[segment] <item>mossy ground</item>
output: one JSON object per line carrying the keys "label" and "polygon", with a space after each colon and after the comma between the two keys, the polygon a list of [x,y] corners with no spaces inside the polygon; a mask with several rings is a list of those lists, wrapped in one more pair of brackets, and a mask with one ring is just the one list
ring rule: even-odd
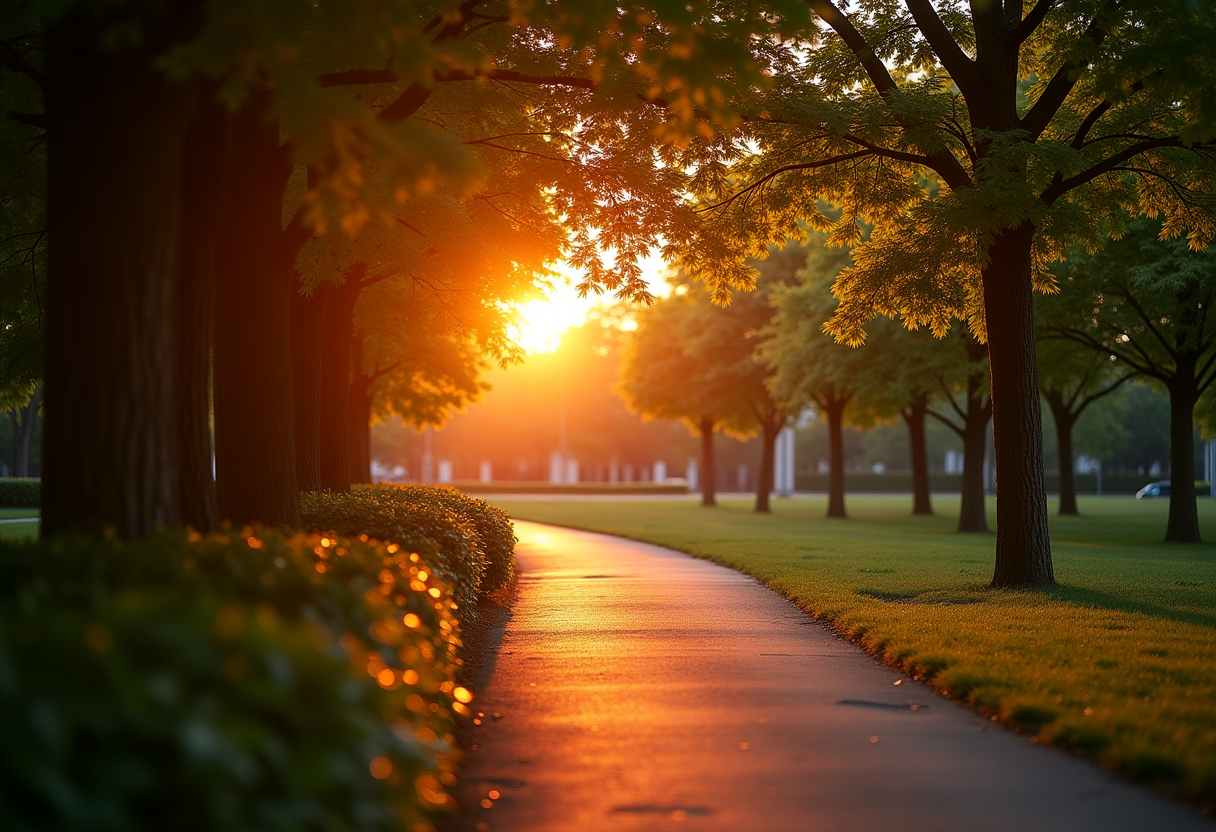
{"label": "mossy ground", "polygon": [[[848,520],[826,519],[824,498],[775,500],[772,516],[753,514],[750,500],[729,498],[709,510],[692,501],[494,501],[514,517],[604,532],[661,544],[715,561],[755,576],[882,658],[932,682],[937,688],[1046,742],[1066,747],[1134,778],[1210,807],[1216,806],[1216,544],[1170,545],[1162,543],[1168,504],[1117,497],[1081,499],[1081,517],[1051,519],[1057,588],[1046,591],[989,590],[995,536],[955,533],[957,499],[935,498],[935,517],[912,517],[907,497],[850,496]],[[1199,498],[1201,528],[1207,540],[1216,540],[1216,500]],[[990,525],[995,528],[994,503],[989,500]]]}

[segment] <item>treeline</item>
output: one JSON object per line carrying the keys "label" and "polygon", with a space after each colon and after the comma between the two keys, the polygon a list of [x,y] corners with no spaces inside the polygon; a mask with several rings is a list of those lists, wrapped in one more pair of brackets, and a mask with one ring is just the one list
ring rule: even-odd
{"label": "treeline", "polygon": [[[827,434],[829,516],[845,517],[845,427],[865,430],[897,420],[905,425],[915,514],[931,513],[926,426],[932,420],[957,435],[963,447],[960,531],[986,531],[984,467],[992,412],[986,351],[974,332],[956,327],[944,332],[912,331],[882,317],[870,323],[864,345],[842,345],[824,331],[839,305],[831,290],[851,261],[847,249],[825,247],[822,236],[791,242],[758,264],[755,291],[735,296],[724,308],[694,282],[677,278],[673,295],[640,314],[637,331],[628,339],[620,387],[633,409],[651,416],[681,419],[707,437],[717,430],[763,437],[756,511],[768,511],[767,496],[772,487],[772,447],[777,431],[805,407],[813,407]],[[1195,413],[1207,424],[1216,402],[1210,388],[1216,373],[1216,325],[1205,312],[1216,293],[1216,257],[1164,240],[1159,223],[1143,219],[1096,256],[1078,250],[1056,267],[1054,291],[1041,298],[1036,343],[1041,368],[1039,393],[1051,414],[1052,444],[1059,462],[1060,513],[1077,514],[1074,431],[1086,413],[1095,413],[1082,453],[1106,460],[1120,453],[1142,467],[1167,457],[1173,482],[1167,541],[1197,541]],[[1140,426],[1138,448],[1125,447],[1135,417],[1156,410],[1157,430]],[[1167,393],[1168,411],[1153,407],[1153,389]],[[705,444],[703,466],[712,468],[712,444]]]}

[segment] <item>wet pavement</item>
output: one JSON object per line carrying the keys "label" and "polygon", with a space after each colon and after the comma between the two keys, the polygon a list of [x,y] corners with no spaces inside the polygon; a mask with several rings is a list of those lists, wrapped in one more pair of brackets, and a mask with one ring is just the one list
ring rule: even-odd
{"label": "wet pavement", "polygon": [[467,808],[446,827],[461,832],[522,832],[673,829],[784,832],[899,830],[1019,831],[1216,830],[1214,821],[1058,751],[1043,748],[970,712],[873,659],[754,580],[720,566],[643,543],[517,521],[520,581],[517,604],[485,666],[475,710],[483,715],[467,741],[471,744],[456,795]]}

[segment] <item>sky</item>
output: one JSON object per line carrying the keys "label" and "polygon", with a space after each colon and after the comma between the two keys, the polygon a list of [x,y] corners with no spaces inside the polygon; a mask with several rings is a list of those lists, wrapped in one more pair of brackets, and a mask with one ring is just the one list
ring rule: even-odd
{"label": "sky", "polygon": [[[565,332],[582,324],[591,310],[601,304],[610,304],[615,300],[611,294],[596,295],[580,298],[574,287],[578,274],[562,264],[555,269],[569,278],[566,282],[556,281],[547,298],[531,301],[520,306],[521,325],[516,338],[527,353],[532,354],[553,352],[557,349]],[[669,267],[657,252],[643,260],[643,272],[654,294],[659,297],[667,294],[664,276]]]}

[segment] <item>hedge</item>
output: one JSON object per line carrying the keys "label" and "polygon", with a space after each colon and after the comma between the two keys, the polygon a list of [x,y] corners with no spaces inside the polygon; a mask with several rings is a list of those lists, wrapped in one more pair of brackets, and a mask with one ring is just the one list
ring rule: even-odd
{"label": "hedge", "polygon": [[39,478],[0,478],[0,507],[37,508],[41,506],[41,482]]}
{"label": "hedge", "polygon": [[[355,489],[352,493],[308,492],[300,495],[304,526],[311,530],[349,535],[364,534],[377,539],[394,542],[409,551],[416,552],[444,579],[452,584],[455,599],[462,608],[471,608],[482,592],[495,589],[509,581],[514,565],[514,535],[506,515],[473,498],[461,499],[457,492],[437,488],[380,486]],[[487,529],[484,538],[479,528]]]}
{"label": "hedge", "polygon": [[516,536],[509,515],[482,499],[471,496],[451,487],[399,486],[383,485],[360,489],[358,493],[390,491],[390,496],[398,495],[415,505],[445,508],[461,516],[474,527],[485,567],[481,584],[481,592],[493,592],[509,584],[514,577]]}
{"label": "hedge", "polygon": [[248,529],[207,538],[172,533],[131,546],[92,538],[57,538],[45,543],[0,544],[0,829],[17,830],[428,830],[428,814],[452,803],[443,787],[454,782],[453,714],[467,713],[468,692],[452,683],[460,637],[446,585],[399,545]]}

